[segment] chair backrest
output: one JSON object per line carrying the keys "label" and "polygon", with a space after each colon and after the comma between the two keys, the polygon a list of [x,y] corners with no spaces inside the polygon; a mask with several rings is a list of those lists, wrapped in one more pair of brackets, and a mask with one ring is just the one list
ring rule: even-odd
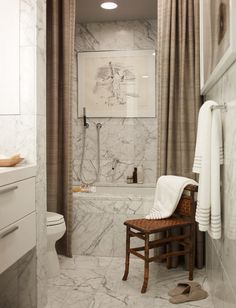
{"label": "chair backrest", "polygon": [[194,220],[195,219],[195,215],[196,205],[195,198],[194,196],[197,191],[197,186],[193,185],[189,185],[187,186],[186,186],[175,211],[174,214],[180,216],[190,217]]}

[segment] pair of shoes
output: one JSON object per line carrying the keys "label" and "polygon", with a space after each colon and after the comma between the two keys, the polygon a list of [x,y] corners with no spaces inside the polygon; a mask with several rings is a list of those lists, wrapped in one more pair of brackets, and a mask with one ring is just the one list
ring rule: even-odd
{"label": "pair of shoes", "polygon": [[208,293],[204,290],[202,289],[200,284],[196,282],[187,282],[185,283],[178,283],[176,288],[173,288],[175,289],[169,291],[168,294],[172,297],[168,300],[173,304],[177,304],[186,302],[191,301],[195,301],[204,299],[208,297]]}

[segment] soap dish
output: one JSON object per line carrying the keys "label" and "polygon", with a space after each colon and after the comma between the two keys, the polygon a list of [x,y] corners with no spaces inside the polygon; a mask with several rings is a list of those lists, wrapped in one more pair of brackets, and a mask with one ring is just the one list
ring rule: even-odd
{"label": "soap dish", "polygon": [[0,167],[12,167],[16,165],[21,162],[24,158],[20,157],[20,155],[18,154],[16,155],[15,155],[9,158],[0,159]]}

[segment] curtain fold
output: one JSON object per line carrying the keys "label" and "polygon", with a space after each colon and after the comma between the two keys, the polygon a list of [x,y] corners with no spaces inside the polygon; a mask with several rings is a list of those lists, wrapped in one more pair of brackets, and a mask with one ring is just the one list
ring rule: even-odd
{"label": "curtain fold", "polygon": [[[170,174],[189,177],[195,179],[195,175],[192,172],[192,168],[194,156],[197,127],[198,112],[201,104],[200,95],[200,79],[199,13],[199,0],[157,0],[157,20],[158,24],[157,29],[157,54],[158,58],[157,62],[158,102],[158,139],[157,172],[158,176]],[[203,267],[203,249],[204,248],[203,233],[197,232],[197,263],[198,267]],[[173,259],[173,266],[177,265],[177,259]]]}
{"label": "curtain fold", "polygon": [[58,252],[70,257],[72,256],[71,247],[72,219],[72,68],[74,48],[75,16],[75,0],[48,0],[47,3],[47,111],[47,204],[48,211],[56,212],[64,215],[67,229],[65,234],[59,242],[57,246]]}

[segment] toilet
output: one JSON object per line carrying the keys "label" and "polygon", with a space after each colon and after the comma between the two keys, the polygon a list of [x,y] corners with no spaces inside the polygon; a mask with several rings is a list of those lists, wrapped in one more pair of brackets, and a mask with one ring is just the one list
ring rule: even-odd
{"label": "toilet", "polygon": [[66,230],[66,227],[63,215],[57,213],[51,212],[47,212],[47,247],[48,269],[48,278],[52,278],[58,276],[60,272],[59,266],[59,262],[57,254],[55,247],[56,241],[58,241],[64,234]]}

